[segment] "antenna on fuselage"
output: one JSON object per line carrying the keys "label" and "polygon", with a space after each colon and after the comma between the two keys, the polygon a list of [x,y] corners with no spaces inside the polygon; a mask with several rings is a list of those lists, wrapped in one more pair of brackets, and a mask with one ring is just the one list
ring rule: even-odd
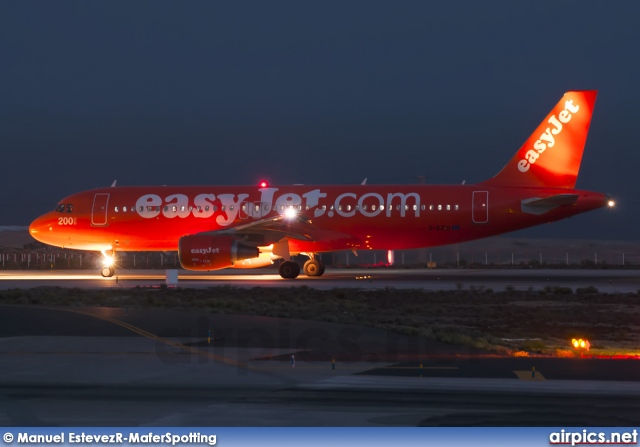
{"label": "antenna on fuselage", "polygon": [[114,181],[111,185],[111,187],[116,187],[116,185],[117,179],[115,180]]}
{"label": "antenna on fuselage", "polygon": [[361,185],[365,185],[367,181],[367,178],[365,178],[361,183]]}

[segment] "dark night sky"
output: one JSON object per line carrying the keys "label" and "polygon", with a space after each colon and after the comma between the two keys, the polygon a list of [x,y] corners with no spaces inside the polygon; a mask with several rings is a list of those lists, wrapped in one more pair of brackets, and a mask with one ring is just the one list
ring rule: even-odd
{"label": "dark night sky", "polygon": [[566,90],[599,89],[599,94],[577,187],[615,194],[619,204],[615,211],[603,210],[521,233],[528,236],[636,239],[640,213],[637,192],[640,85],[640,2],[563,1],[342,2],[84,1],[3,1],[0,6],[0,142],[3,192],[0,196],[0,224],[26,224],[72,192],[108,185],[116,178],[119,185],[170,184],[253,184],[265,176],[274,184],[359,183],[366,176],[370,183],[416,183],[416,176],[425,176],[429,183],[477,182],[492,176],[506,163]]}

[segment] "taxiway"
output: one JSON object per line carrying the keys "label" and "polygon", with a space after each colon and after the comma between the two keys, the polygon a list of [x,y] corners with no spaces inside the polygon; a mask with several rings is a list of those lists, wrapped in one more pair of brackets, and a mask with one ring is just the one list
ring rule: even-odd
{"label": "taxiway", "polygon": [[[611,293],[637,292],[640,288],[640,271],[633,269],[618,270],[610,269],[438,269],[433,270],[392,268],[386,269],[328,269],[323,277],[312,278],[301,275],[294,280],[282,279],[274,269],[236,270],[231,269],[207,273],[179,271],[179,286],[200,288],[221,285],[229,285],[239,287],[273,287],[306,286],[320,289],[345,288],[417,288],[429,290],[451,290],[481,287],[501,291],[510,286],[518,290],[537,290],[549,286],[559,286],[573,288],[593,286],[602,292]],[[128,270],[120,269],[113,278],[103,278],[94,270],[18,271],[0,271],[0,289],[48,286],[91,288],[150,286],[165,284],[166,275],[165,270]]]}

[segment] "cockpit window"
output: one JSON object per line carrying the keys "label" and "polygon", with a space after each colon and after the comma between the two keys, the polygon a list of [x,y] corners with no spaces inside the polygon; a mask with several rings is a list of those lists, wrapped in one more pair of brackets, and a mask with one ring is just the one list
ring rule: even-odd
{"label": "cockpit window", "polygon": [[73,205],[71,204],[59,204],[56,209],[55,211],[57,212],[64,213],[72,213],[73,211]]}

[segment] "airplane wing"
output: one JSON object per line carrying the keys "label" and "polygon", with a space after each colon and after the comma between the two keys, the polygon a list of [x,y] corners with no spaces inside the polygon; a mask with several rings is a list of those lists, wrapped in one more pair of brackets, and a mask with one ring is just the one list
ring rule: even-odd
{"label": "airplane wing", "polygon": [[355,239],[349,234],[321,228],[314,224],[312,220],[302,214],[298,214],[290,217],[283,215],[257,220],[249,223],[231,228],[209,232],[205,233],[210,235],[220,236],[224,235],[229,236],[259,245],[267,245],[281,241],[284,238],[288,238],[306,241],[315,241],[341,239]]}

